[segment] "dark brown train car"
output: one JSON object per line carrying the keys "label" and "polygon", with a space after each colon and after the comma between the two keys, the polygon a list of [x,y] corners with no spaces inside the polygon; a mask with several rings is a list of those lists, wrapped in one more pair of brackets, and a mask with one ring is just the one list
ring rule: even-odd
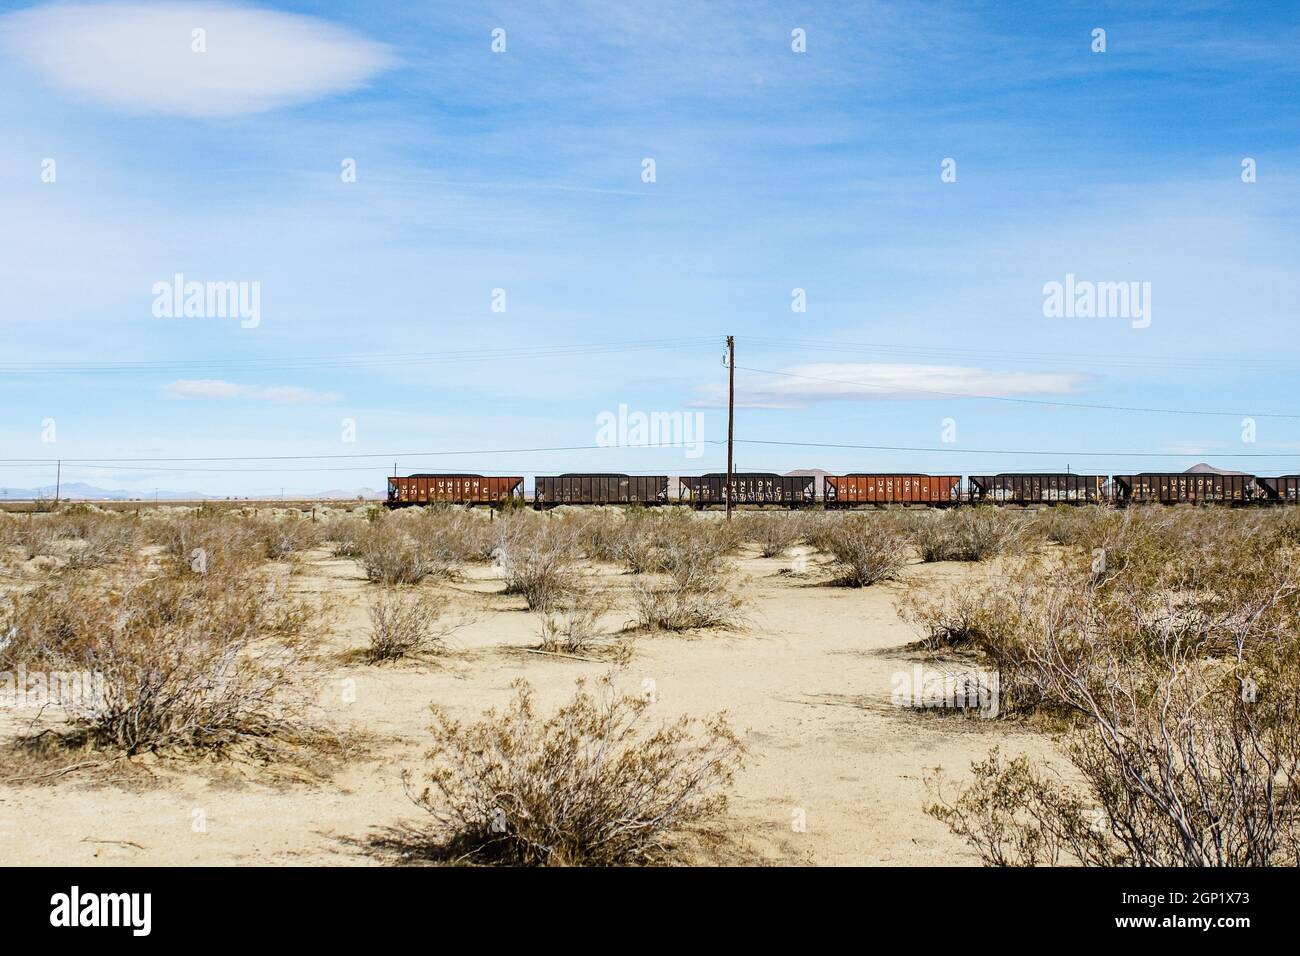
{"label": "dark brown train car", "polygon": [[[732,504],[782,505],[792,507],[812,505],[815,500],[815,476],[783,476],[772,473],[733,473]],[[712,505],[725,505],[727,478],[725,472],[698,476],[680,476],[679,500],[699,508]]]}
{"label": "dark brown train car", "polygon": [[478,504],[498,505],[513,498],[523,499],[523,480],[522,476],[484,476],[476,474],[413,474],[408,476],[393,476],[388,478],[388,507],[397,507],[440,503],[473,505]]}
{"label": "dark brown train car", "polygon": [[1266,501],[1273,503],[1288,503],[1293,504],[1300,503],[1300,475],[1287,475],[1275,477],[1256,477],[1256,482]]}
{"label": "dark brown train car", "polygon": [[556,476],[539,476],[535,478],[534,506],[538,508],[552,507],[562,504],[629,504],[658,505],[667,503],[669,476],[632,476],[625,474],[570,473]]}
{"label": "dark brown train car", "polygon": [[930,506],[946,506],[960,504],[961,477],[956,475],[937,476],[917,474],[854,473],[842,476],[826,476],[824,496],[827,507],[848,507],[859,504],[918,504]]}
{"label": "dark brown train car", "polygon": [[1134,475],[1114,475],[1117,503],[1122,505],[1134,503],[1212,503],[1245,504],[1256,499],[1258,485],[1255,476],[1190,473],[1142,473]]}
{"label": "dark brown train car", "polygon": [[1105,500],[1104,487],[1106,476],[1065,473],[1003,473],[991,476],[970,476],[970,499],[972,503],[1013,504],[1048,504],[1065,503],[1074,504],[1097,503]]}

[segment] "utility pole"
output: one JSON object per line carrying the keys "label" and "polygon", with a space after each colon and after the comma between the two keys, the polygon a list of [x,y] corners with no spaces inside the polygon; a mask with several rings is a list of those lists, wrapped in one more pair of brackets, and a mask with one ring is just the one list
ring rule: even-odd
{"label": "utility pole", "polygon": [[728,426],[727,456],[728,460],[727,469],[726,507],[727,521],[731,521],[733,506],[733,449],[734,427],[734,369],[735,347],[734,336],[727,336],[729,379]]}
{"label": "utility pole", "polygon": [[61,486],[61,460],[58,460],[56,474],[56,489],[55,506],[59,506]]}

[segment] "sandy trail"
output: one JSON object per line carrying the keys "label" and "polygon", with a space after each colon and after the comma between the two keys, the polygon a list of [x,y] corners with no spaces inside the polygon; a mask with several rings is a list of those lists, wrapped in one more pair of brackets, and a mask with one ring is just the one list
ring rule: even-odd
{"label": "sandy trail", "polygon": [[[928,797],[922,775],[939,766],[958,778],[994,744],[1008,752],[1052,756],[1048,738],[1007,722],[905,713],[890,705],[891,677],[922,658],[903,648],[917,636],[895,613],[899,584],[852,590],[817,586],[781,572],[789,560],[761,559],[748,550],[738,562],[752,623],[746,631],[719,635],[641,637],[620,683],[635,691],[651,679],[660,697],[652,711],[665,717],[726,710],[752,752],[748,766],[738,778],[724,829],[732,838],[723,861],[778,864],[865,865],[976,864],[974,853],[921,810]],[[164,770],[152,782],[103,785],[69,775],[50,785],[0,786],[0,862],[11,864],[257,864],[365,865],[385,862],[364,845],[379,830],[423,817],[403,792],[401,771],[420,768],[430,701],[466,718],[509,699],[511,681],[523,675],[536,687],[539,704],[549,708],[571,695],[575,677],[604,673],[606,665],[526,653],[537,642],[535,617],[523,610],[522,600],[503,596],[492,569],[476,569],[452,587],[454,613],[470,621],[453,637],[454,652],[441,668],[423,664],[374,667],[346,659],[345,652],[365,644],[364,581],[354,564],[319,551],[293,580],[305,590],[333,593],[346,605],[327,642],[329,677],[320,701],[331,722],[377,735],[369,753],[344,765],[325,782],[269,782],[264,775]],[[988,574],[982,566],[913,564],[904,574],[933,586],[958,586]],[[631,579],[613,569],[596,571],[616,591],[626,591]],[[22,714],[0,712],[0,735],[15,733]],[[797,809],[807,821],[805,833],[791,827]],[[355,702],[345,702],[346,681],[355,681]]]}

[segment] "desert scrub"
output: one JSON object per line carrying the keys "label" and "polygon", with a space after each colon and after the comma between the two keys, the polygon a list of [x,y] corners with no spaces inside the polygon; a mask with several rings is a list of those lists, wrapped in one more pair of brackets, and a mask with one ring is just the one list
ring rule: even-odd
{"label": "desert scrub", "polygon": [[[994,824],[1043,828],[1046,819],[1061,832],[1073,832],[1054,806],[1094,805],[1107,848],[1124,864],[1142,866],[1294,866],[1300,863],[1300,656],[1297,652],[1300,594],[1293,557],[1212,516],[1134,511],[1102,538],[1112,559],[1098,564],[1084,548],[1065,553],[1056,562],[1027,562],[1009,576],[989,627],[971,642],[998,664],[1003,702],[1051,710],[1069,722],[1063,748],[1081,784],[1076,792],[1056,787],[1043,772],[1001,778],[1004,769],[976,773],[975,794],[965,796],[966,820],[979,819],[980,791],[996,785],[1004,793],[1024,793]],[[1000,861],[987,832],[950,818],[991,863]],[[1042,841],[1029,831],[1005,845]],[[1062,847],[1079,857],[1069,841]]]}
{"label": "desert scrub", "polygon": [[842,586],[861,587],[896,578],[908,561],[910,550],[907,534],[895,522],[886,518],[869,518],[844,515],[842,521],[828,522],[820,531],[817,539],[821,548],[833,557],[832,583]]}
{"label": "desert scrub", "polygon": [[1087,804],[1079,794],[1063,786],[1058,778],[1043,769],[1032,765],[1024,755],[1005,761],[995,747],[983,761],[972,762],[973,781],[950,803],[945,801],[942,791],[944,781],[940,773],[927,777],[927,786],[937,799],[925,807],[925,813],[946,824],[954,834],[964,838],[978,852],[984,865],[1008,867],[1056,866],[1070,864],[1116,866],[1125,862],[1116,844],[1102,828],[1097,828],[1099,809]]}
{"label": "desert scrub", "polygon": [[430,577],[449,579],[454,575],[454,565],[451,556],[428,541],[415,536],[398,522],[393,520],[381,520],[367,524],[357,541],[358,560],[369,580],[383,585],[416,584]]}
{"label": "desert scrub", "polygon": [[745,619],[742,600],[729,589],[722,578],[711,578],[688,587],[671,578],[666,584],[640,581],[633,586],[634,605],[637,616],[637,626],[640,630],[679,632],[714,629],[733,630],[743,626]]}
{"label": "desert scrub", "polygon": [[948,647],[958,648],[970,645],[988,646],[990,632],[998,620],[997,605],[1000,599],[999,590],[994,586],[979,587],[957,584],[951,588],[937,593],[914,586],[906,591],[899,603],[898,614],[906,621],[920,628],[925,646],[932,650]]}
{"label": "desert scrub", "polygon": [[804,539],[806,523],[803,514],[792,511],[784,513],[762,514],[751,513],[745,516],[742,522],[741,532],[746,539],[757,544],[763,557],[768,558],[776,558]]}
{"label": "desert scrub", "polygon": [[66,740],[131,754],[149,750],[219,749],[241,743],[301,742],[305,729],[301,721],[306,705],[308,643],[317,616],[311,607],[284,597],[263,575],[159,575],[138,563],[103,581],[59,581],[7,599],[0,625],[12,637],[0,657],[5,666],[98,675],[102,692],[91,698],[64,702],[68,723],[58,734]]}
{"label": "desert scrub", "polygon": [[315,523],[309,518],[288,516],[279,518],[250,518],[250,525],[260,540],[264,555],[269,559],[278,560],[284,559],[293,554],[309,550],[320,545],[324,539],[324,530],[322,525]]}
{"label": "desert scrub", "polygon": [[517,680],[514,698],[504,712],[489,711],[476,723],[462,724],[435,707],[429,770],[416,802],[435,819],[430,841],[444,856],[515,865],[622,865],[660,862],[670,858],[684,829],[725,810],[726,791],[743,760],[744,748],[721,714],[701,720],[684,717],[656,728],[648,726],[651,704],[642,698],[620,693],[608,675],[590,689],[580,680],[573,699],[548,716],[537,713],[530,685]]}
{"label": "desert scrub", "polygon": [[531,611],[544,611],[575,587],[579,551],[574,529],[533,516],[522,514],[500,520],[495,558],[506,584],[504,593],[522,595]]}
{"label": "desert scrub", "polygon": [[580,653],[595,638],[601,633],[599,625],[600,618],[609,611],[612,603],[608,596],[591,588],[582,587],[570,590],[540,612],[540,649],[554,652]]}
{"label": "desert scrub", "polygon": [[1022,517],[991,506],[952,509],[935,515],[923,515],[914,525],[913,538],[923,561],[979,561],[1016,550],[1024,536]]}
{"label": "desert scrub", "polygon": [[373,664],[390,661],[417,654],[435,654],[445,652],[448,630],[439,624],[446,607],[446,599],[428,592],[389,588],[385,588],[372,595],[367,606],[370,629],[366,659]]}

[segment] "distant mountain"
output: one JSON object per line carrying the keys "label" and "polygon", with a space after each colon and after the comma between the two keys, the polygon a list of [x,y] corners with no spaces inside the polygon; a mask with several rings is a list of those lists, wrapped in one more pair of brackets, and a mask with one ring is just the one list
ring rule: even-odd
{"label": "distant mountain", "polygon": [[[252,495],[223,495],[191,491],[179,491],[164,489],[153,491],[128,491],[117,489],[107,489],[80,482],[69,482],[61,485],[57,494],[63,500],[108,501],[149,500],[169,501],[224,500],[254,499],[259,500],[272,500],[280,494]],[[384,494],[366,487],[352,491],[333,489],[321,492],[302,492],[285,490],[283,497],[287,500],[355,500],[359,498],[378,501]],[[29,500],[55,497],[55,485],[30,488],[0,487],[0,501]]]}
{"label": "distant mountain", "polygon": [[1185,473],[1190,474],[1240,475],[1247,474],[1244,472],[1220,469],[1203,462],[1195,465],[1187,469]]}

